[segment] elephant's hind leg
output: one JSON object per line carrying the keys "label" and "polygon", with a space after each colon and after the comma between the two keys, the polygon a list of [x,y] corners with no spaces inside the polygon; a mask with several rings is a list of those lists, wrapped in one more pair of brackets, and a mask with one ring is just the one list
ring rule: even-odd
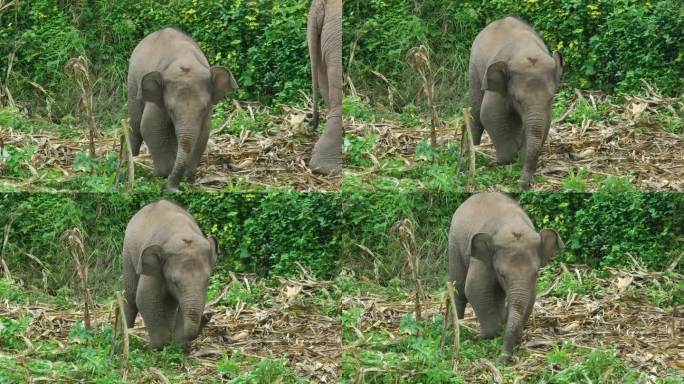
{"label": "elephant's hind leg", "polygon": [[136,303],[136,296],[139,277],[136,273],[135,269],[128,257],[124,257],[124,285],[126,302],[124,308],[126,324],[130,329],[134,326],[138,311]]}
{"label": "elephant's hind leg", "polygon": [[472,65],[469,70],[469,98],[471,109],[471,114],[473,119],[472,130],[473,145],[479,145],[481,141],[481,137],[484,131],[484,129],[480,117],[481,108],[484,95],[484,91],[481,90],[481,81]]}
{"label": "elephant's hind leg", "polygon": [[138,155],[143,139],[140,130],[144,104],[142,101],[137,99],[137,85],[133,83],[129,82],[128,89],[128,113],[129,117],[130,131],[127,133],[131,147],[131,151],[134,157]]}

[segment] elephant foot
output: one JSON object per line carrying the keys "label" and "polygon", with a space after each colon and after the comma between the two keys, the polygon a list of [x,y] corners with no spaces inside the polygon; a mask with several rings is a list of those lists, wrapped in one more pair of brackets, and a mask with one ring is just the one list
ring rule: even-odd
{"label": "elephant foot", "polygon": [[166,191],[165,192],[177,193],[181,192],[181,191],[177,185],[173,186],[175,185],[166,184],[162,191]]}
{"label": "elephant foot", "polygon": [[508,365],[512,364],[516,362],[516,358],[511,354],[505,352],[500,355],[498,359],[497,359],[499,363],[504,365]]}
{"label": "elephant foot", "polygon": [[529,190],[531,187],[531,181],[529,180],[521,179],[520,181],[519,179],[518,185],[519,189],[524,190]]}
{"label": "elephant foot", "polygon": [[329,176],[336,176],[340,174],[342,170],[343,157],[342,152],[342,145],[327,145],[319,140],[314,147],[312,157],[308,165],[308,166],[314,173]]}

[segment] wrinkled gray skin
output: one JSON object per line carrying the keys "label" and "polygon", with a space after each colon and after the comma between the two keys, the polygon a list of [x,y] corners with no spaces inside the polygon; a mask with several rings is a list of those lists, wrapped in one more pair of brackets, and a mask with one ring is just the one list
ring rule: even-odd
{"label": "wrinkled gray skin", "polygon": [[128,107],[131,129],[129,136],[133,155],[137,156],[143,139],[147,145],[154,163],[155,176],[168,177],[166,190],[178,191],[178,185],[182,177],[191,178],[205,150],[209,135],[213,106],[231,91],[237,88],[237,83],[229,70],[223,67],[210,67],[201,49],[189,36],[173,28],[164,28],[145,37],[135,48],[129,61],[128,84]]}
{"label": "wrinkled gray skin", "polygon": [[518,151],[522,149],[523,169],[519,184],[522,189],[528,189],[550,127],[552,105],[556,89],[560,82],[563,64],[562,55],[558,52],[551,55],[539,35],[526,23],[513,17],[508,17],[493,22],[477,35],[472,47],[469,68],[469,91],[472,114],[474,118],[473,131],[473,140],[475,145],[479,144],[483,130],[487,131],[493,142],[498,164],[508,164],[514,161]]}
{"label": "wrinkled gray skin", "polygon": [[172,340],[179,342],[185,351],[189,348],[189,342],[197,337],[201,329],[206,293],[210,277],[217,260],[217,239],[212,236],[205,238],[192,216],[182,208],[166,200],[162,200],[143,207],[130,221],[126,229],[123,248],[123,270],[126,295],[125,317],[128,327],[133,327],[138,311],[142,315],[152,347],[161,348]]}
{"label": "wrinkled gray skin", "polygon": [[518,344],[536,298],[536,285],[539,268],[547,263],[564,245],[556,231],[552,229],[542,229],[538,233],[523,209],[512,199],[500,193],[480,193],[469,198],[455,212],[452,219],[448,243],[449,281],[455,282],[457,293],[455,297],[457,316],[463,319],[466,303],[470,302],[479,321],[481,338],[493,338],[505,321],[505,329],[503,339],[502,360],[510,360],[514,346]]}
{"label": "wrinkled gray skin", "polygon": [[309,167],[313,172],[324,175],[337,175],[341,173],[343,157],[342,152],[343,137],[342,116],[343,75],[342,62],[342,0],[314,0],[311,5],[308,18],[307,37],[311,62],[313,97],[313,115],[310,125],[315,129],[318,125],[319,118],[318,105],[318,91],[322,94],[328,109],[326,127],[313,149]]}

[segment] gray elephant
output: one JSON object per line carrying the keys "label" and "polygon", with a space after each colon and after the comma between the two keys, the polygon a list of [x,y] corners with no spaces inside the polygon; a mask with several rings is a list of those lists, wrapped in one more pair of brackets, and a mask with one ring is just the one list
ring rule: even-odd
{"label": "gray elephant", "polygon": [[128,110],[131,128],[129,135],[133,155],[137,156],[143,139],[147,145],[153,161],[155,175],[168,178],[166,190],[176,191],[182,177],[191,178],[205,150],[209,136],[213,106],[238,86],[230,70],[223,67],[210,67],[203,52],[190,36],[173,28],[165,28],[148,35],[136,46],[129,61],[128,82]]}
{"label": "gray elephant", "polygon": [[531,313],[536,297],[536,285],[539,268],[547,263],[565,244],[554,229],[543,229],[537,232],[524,210],[512,199],[502,193],[478,193],[467,200],[454,212],[448,238],[449,280],[455,283],[457,290],[455,298],[457,316],[463,319],[466,303],[470,302],[479,321],[481,338],[493,338],[505,322],[502,356],[504,360],[510,360],[514,346],[518,344],[524,327]]}
{"label": "gray elephant", "polygon": [[314,147],[308,167],[315,173],[326,175],[338,175],[341,171],[343,158],[342,151],[343,138],[342,115],[343,76],[342,63],[342,0],[313,0],[309,12],[307,30],[308,42],[311,64],[313,96],[313,115],[310,125],[315,129],[318,125],[319,116],[318,107],[318,90],[322,94],[328,109],[326,127]]}
{"label": "gray elephant", "polygon": [[214,236],[204,237],[194,218],[185,210],[179,206],[166,200],[161,200],[144,207],[134,215],[128,224],[125,234],[123,248],[123,270],[126,299],[125,314],[128,327],[133,327],[138,312],[142,314],[152,347],[161,348],[172,340],[179,342],[185,351],[189,348],[189,342],[197,337],[202,327],[206,293],[210,277],[217,260],[218,252],[218,243]]}
{"label": "gray elephant", "polygon": [[545,43],[530,25],[514,17],[507,17],[491,23],[477,35],[472,46],[469,67],[469,91],[470,103],[474,120],[472,136],[474,144],[479,145],[483,130],[487,131],[493,142],[496,152],[496,156],[498,164],[508,164],[513,162],[519,150],[522,149],[523,159],[523,169],[519,184],[522,189],[528,189],[550,127],[552,106],[556,89],[559,85],[563,66],[563,57],[558,51],[550,55]]}

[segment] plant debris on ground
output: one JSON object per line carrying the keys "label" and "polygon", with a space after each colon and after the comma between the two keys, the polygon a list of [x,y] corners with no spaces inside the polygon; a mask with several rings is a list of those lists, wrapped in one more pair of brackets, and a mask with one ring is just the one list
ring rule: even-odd
{"label": "plant debris on ground", "polygon": [[[684,113],[684,102],[677,99],[664,97],[649,89],[644,96],[622,95],[621,103],[613,104],[607,96],[594,93],[577,91],[572,102],[553,122],[535,176],[543,176],[531,188],[541,191],[559,191],[568,189],[567,179],[581,178],[582,191],[597,190],[608,177],[627,177],[638,191],[684,191],[684,137],[672,132],[673,128],[663,126],[671,123],[682,129],[681,117],[677,117],[677,113]],[[400,185],[402,176],[416,179],[415,183],[421,186],[438,177],[444,177],[449,183],[460,182],[456,179],[458,150],[446,154],[445,166],[438,171],[449,175],[436,175],[434,170],[429,169],[431,163],[440,162],[420,152],[421,145],[426,146],[431,133],[427,122],[421,122],[418,127],[408,125],[399,120],[384,117],[371,122],[351,117],[347,119],[347,137],[354,137],[357,142],[369,141],[372,136],[375,141],[361,154],[369,159],[370,167],[349,166],[349,173],[362,180],[357,186],[374,189],[377,178],[395,179],[396,183],[384,182],[394,187]],[[495,151],[489,136],[485,133],[479,146],[474,147],[478,156],[476,174],[493,171],[503,172],[508,166],[497,166],[495,158]],[[454,122],[444,123],[437,127],[438,152],[451,146],[459,149],[464,125],[460,116]],[[513,187],[517,181],[520,166],[515,170],[510,170],[505,182],[480,180],[479,190]],[[459,174],[464,179],[468,168],[467,155],[463,154],[464,159]],[[674,116],[669,121],[663,116]],[[468,188],[465,183],[460,187]]]}
{"label": "plant debris on ground", "polygon": [[[229,381],[244,383],[271,381],[287,383],[301,382],[334,383],[338,381],[338,368],[341,350],[340,323],[334,314],[323,313],[318,305],[329,305],[336,311],[336,303],[329,297],[334,288],[331,282],[316,280],[306,272],[299,277],[278,277],[276,286],[270,287],[254,275],[240,275],[226,284],[219,295],[208,302],[210,306],[204,312],[210,316],[209,323],[193,343],[189,355],[184,356],[178,351],[172,355],[170,367],[159,361],[170,352],[149,350],[146,331],[139,315],[135,327],[129,330],[131,359],[127,382],[190,382],[197,383]],[[94,348],[88,355],[89,360],[100,362],[102,369],[111,370],[121,379],[122,347],[118,337],[112,352],[111,329],[114,323],[115,303],[99,304],[91,313],[94,332],[81,338],[73,336],[82,331],[83,311],[79,308],[65,309],[53,303],[12,301],[5,292],[0,302],[0,355],[0,371],[7,370],[9,377],[43,381],[72,382],[106,377],[104,372],[88,372],[89,365],[72,357],[81,352],[73,351],[80,346]],[[23,322],[26,329],[10,329],[14,324]],[[286,361],[270,367],[263,362]],[[5,342],[15,338],[15,344]]]}
{"label": "plant debris on ground", "polygon": [[[226,190],[227,185],[240,186],[244,189],[285,189],[297,191],[338,191],[340,177],[313,174],[307,164],[318,135],[309,129],[307,123],[307,111],[289,106],[283,106],[283,115],[272,115],[255,106],[245,103],[227,116],[224,122],[213,131],[203,158],[197,169],[192,188],[216,191]],[[1,146],[32,150],[17,166],[28,169],[24,178],[13,175],[7,168],[12,154],[3,150],[4,157],[0,157],[0,177],[4,182],[4,189],[29,190],[49,188],[59,190],[89,190],[88,186],[70,183],[80,175],[87,173],[98,174],[92,169],[85,169],[78,159],[87,149],[89,144],[84,130],[82,137],[61,134],[53,129],[31,133],[3,126],[0,135]],[[120,128],[103,132],[95,142],[95,151],[99,162],[114,159],[107,170],[98,172],[107,174],[107,180],[114,189],[115,164],[120,148]],[[139,156],[135,157],[136,171],[144,170],[147,179],[162,179],[153,177],[153,162],[144,143]],[[256,119],[266,115],[268,132],[252,126],[243,129],[231,127],[237,114],[246,115],[251,125],[257,125]],[[121,186],[126,182],[126,164],[121,167]]]}
{"label": "plant debris on ground", "polygon": [[[653,383],[666,377],[682,379],[684,374],[684,291],[682,275],[670,272],[653,272],[640,269],[628,270],[606,269],[604,278],[599,278],[596,271],[580,266],[561,266],[561,273],[550,277],[550,286],[538,293],[538,298],[519,347],[514,351],[516,362],[507,366],[497,361],[501,346],[501,335],[495,341],[477,340],[479,325],[469,304],[461,324],[461,342],[459,358],[450,373],[453,348],[450,353],[440,353],[440,340],[444,310],[443,291],[426,298],[421,302],[424,327],[415,324],[413,294],[405,291],[402,295],[370,292],[359,295],[347,295],[343,298],[344,366],[355,367],[343,374],[344,382],[355,383],[425,382],[427,378],[435,382],[556,382],[573,382],[574,373],[579,375],[575,380],[586,382],[623,383],[629,370],[633,370],[631,378],[640,376],[641,382]],[[591,352],[616,351],[615,362],[609,362],[610,352],[599,356],[607,366],[599,367],[598,377],[592,377]],[[655,286],[661,292],[665,283],[675,285],[673,293],[657,306],[658,300],[648,295]],[[440,378],[435,375],[436,361],[448,361],[439,368],[448,373]],[[447,347],[453,339],[450,335],[446,340]],[[460,381],[448,381],[457,377]]]}

